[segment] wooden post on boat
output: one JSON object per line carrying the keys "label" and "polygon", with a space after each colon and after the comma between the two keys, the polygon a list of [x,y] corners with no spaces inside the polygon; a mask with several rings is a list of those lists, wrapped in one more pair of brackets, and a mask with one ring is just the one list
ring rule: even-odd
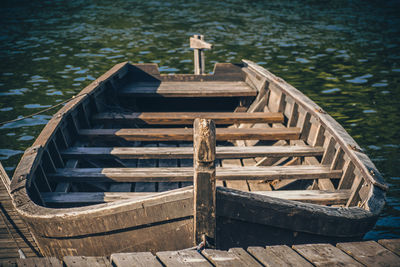
{"label": "wooden post on boat", "polygon": [[216,179],[215,164],[216,138],[216,133],[214,121],[207,119],[201,119],[197,118],[194,122],[194,137],[193,141],[194,149],[194,238],[195,244],[201,243],[205,246],[205,240],[207,240],[211,246],[216,244]]}
{"label": "wooden post on boat", "polygon": [[194,36],[190,38],[190,48],[194,48],[194,74],[198,75],[206,73],[205,72],[205,62],[204,49],[211,49],[213,45],[204,41],[204,36],[202,35],[194,35]]}

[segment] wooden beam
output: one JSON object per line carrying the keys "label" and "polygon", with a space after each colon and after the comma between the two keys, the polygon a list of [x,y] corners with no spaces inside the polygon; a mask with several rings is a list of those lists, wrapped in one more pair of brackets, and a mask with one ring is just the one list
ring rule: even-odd
{"label": "wooden beam", "polygon": [[[57,169],[57,172],[47,175],[56,181],[63,182],[181,182],[192,181],[193,177],[193,169],[189,167],[180,167],[174,168],[87,168],[65,169]],[[255,180],[294,179],[336,178],[341,178],[342,170],[331,170],[329,166],[319,165],[317,166],[309,165],[295,166],[259,166],[231,167],[227,168],[217,167],[217,179],[222,180]]]}
{"label": "wooden beam", "polygon": [[216,134],[215,125],[212,120],[204,119],[196,119],[194,122],[194,136],[193,140],[194,148],[194,199],[193,203],[194,217],[194,239],[195,245],[199,244],[205,238],[212,246],[216,246],[216,184],[215,161]]}
{"label": "wooden beam", "polygon": [[[61,152],[64,158],[102,158],[107,159],[116,157],[122,159],[135,159],[139,158],[144,159],[188,159],[193,158],[193,147],[109,147],[71,147]],[[216,147],[216,159],[237,158],[270,157],[300,157],[321,156],[324,151],[322,147],[313,147],[304,145],[306,146],[265,146],[237,147],[235,146],[229,147],[220,146]]]}
{"label": "wooden beam", "polygon": [[338,190],[334,191],[320,190],[279,190],[275,191],[252,191],[252,193],[259,194],[266,196],[274,197],[278,198],[316,204],[325,205],[345,205],[347,201],[351,194],[351,190]]}
{"label": "wooden beam", "polygon": [[231,82],[213,82],[173,82],[151,83],[129,83],[121,89],[120,94],[124,96],[139,97],[234,97],[255,96],[257,95],[257,91],[241,81]]}
{"label": "wooden beam", "polygon": [[[193,129],[187,128],[146,128],[144,129],[89,129],[79,130],[79,134],[91,138],[121,138],[130,141],[191,141],[193,137]],[[218,128],[216,131],[216,137],[218,141],[237,140],[283,140],[298,139],[300,134],[299,128],[278,128],[280,129],[273,128],[269,129],[247,128]]]}
{"label": "wooden beam", "polygon": [[138,124],[173,125],[192,125],[195,118],[201,118],[212,119],[215,124],[253,123],[276,123],[285,121],[282,113],[274,112],[256,112],[252,113],[230,112],[137,112],[129,113],[107,112],[96,114],[93,118],[94,120],[104,122],[116,121],[120,123]]}
{"label": "wooden beam", "polygon": [[155,192],[92,192],[72,192],[68,193],[58,192],[44,192],[40,194],[45,203],[60,204],[74,204],[78,203],[85,204],[104,203],[117,201],[121,200],[132,199],[137,199],[154,195],[159,194]]}

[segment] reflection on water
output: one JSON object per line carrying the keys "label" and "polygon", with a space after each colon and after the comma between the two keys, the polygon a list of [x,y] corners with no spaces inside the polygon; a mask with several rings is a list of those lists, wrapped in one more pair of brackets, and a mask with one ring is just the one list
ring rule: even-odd
{"label": "reflection on water", "polygon": [[[400,114],[400,65],[399,61],[400,17],[398,11],[400,7],[397,1],[311,1],[306,5],[301,1],[227,1],[223,2],[204,1],[2,1],[0,12],[0,122],[32,113],[71,97],[115,64],[124,61],[157,63],[163,73],[193,73],[192,52],[189,48],[189,36],[202,32],[208,41],[215,44],[214,49],[206,52],[207,60],[207,70],[211,72],[214,62],[238,62],[244,58],[257,62],[285,79],[313,99],[339,121],[368,153],[391,186],[384,212],[373,231],[366,238],[400,237]],[[52,114],[48,113],[18,122],[6,124],[0,127],[0,158],[11,174],[23,152],[33,141]]]}

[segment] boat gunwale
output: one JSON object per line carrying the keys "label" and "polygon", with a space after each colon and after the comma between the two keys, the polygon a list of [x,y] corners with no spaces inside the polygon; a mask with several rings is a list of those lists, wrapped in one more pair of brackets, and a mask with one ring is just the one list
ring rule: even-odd
{"label": "boat gunwale", "polygon": [[242,59],[245,66],[262,77],[266,78],[267,82],[272,83],[281,91],[292,99],[307,112],[311,114],[332,136],[336,142],[350,158],[350,159],[361,172],[365,181],[373,185],[370,190],[366,203],[366,208],[376,215],[381,212],[385,204],[385,194],[380,194],[375,190],[387,191],[389,187],[385,182],[382,176],[368,156],[363,151],[356,142],[341,125],[312,100],[294,87],[281,78],[275,75],[266,69],[249,60]]}

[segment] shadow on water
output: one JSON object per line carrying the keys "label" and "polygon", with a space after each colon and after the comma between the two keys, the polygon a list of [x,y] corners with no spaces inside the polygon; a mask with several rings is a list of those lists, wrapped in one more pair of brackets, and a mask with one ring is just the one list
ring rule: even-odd
{"label": "shadow on water", "polygon": [[[399,57],[400,22],[399,1],[307,1],[252,1],[104,1],[2,1],[0,12],[0,122],[29,114],[69,98],[116,63],[127,60],[140,63],[149,62],[157,63],[163,73],[193,73],[192,52],[189,48],[189,36],[199,33],[205,34],[207,41],[214,44],[214,49],[206,52],[207,60],[206,70],[210,71],[215,62],[239,62],[243,58],[257,62],[283,78],[305,93],[338,120],[367,152],[391,186],[386,207],[374,230],[368,233],[366,238],[377,238],[400,237],[400,137],[400,75]],[[30,146],[45,124],[52,117],[50,113],[19,122],[0,126],[0,157],[7,170],[11,174],[25,149]]]}

